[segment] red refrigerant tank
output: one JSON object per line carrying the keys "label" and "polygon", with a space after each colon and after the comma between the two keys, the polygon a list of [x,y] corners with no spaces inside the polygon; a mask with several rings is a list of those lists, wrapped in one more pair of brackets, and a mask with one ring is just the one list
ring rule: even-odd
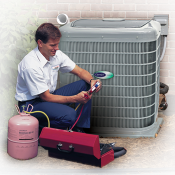
{"label": "red refrigerant tank", "polygon": [[27,114],[24,112],[21,113],[18,109],[18,111],[19,115],[13,116],[10,120],[9,118],[8,127],[8,142],[7,151],[10,156],[16,159],[24,160],[33,158],[37,156],[38,152],[38,135],[39,123],[37,119],[29,114]]}

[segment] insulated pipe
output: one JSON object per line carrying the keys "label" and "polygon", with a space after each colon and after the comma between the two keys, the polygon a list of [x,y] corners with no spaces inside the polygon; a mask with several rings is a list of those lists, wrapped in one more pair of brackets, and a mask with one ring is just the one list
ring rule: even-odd
{"label": "insulated pipe", "polygon": [[160,82],[160,94],[164,94],[163,95],[167,93],[169,89],[168,85],[165,84]]}
{"label": "insulated pipe", "polygon": [[67,15],[65,14],[59,14],[57,17],[57,21],[60,26],[61,24],[61,26],[66,24],[70,22],[70,21]]}
{"label": "insulated pipe", "polygon": [[164,40],[163,49],[162,54],[160,58],[160,61],[162,61],[163,57],[164,57],[166,48],[167,36],[163,36]]}

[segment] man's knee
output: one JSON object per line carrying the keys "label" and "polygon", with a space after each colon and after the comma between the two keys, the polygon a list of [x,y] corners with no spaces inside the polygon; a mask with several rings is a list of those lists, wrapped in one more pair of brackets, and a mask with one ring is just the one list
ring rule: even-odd
{"label": "man's knee", "polygon": [[[61,115],[59,114],[55,116],[49,116],[50,121],[50,125],[52,128],[65,129],[72,126],[75,123],[77,115],[77,113],[72,107],[72,110],[68,110],[64,112],[64,114],[62,113]],[[42,123],[39,124],[42,125]]]}
{"label": "man's knee", "polygon": [[72,108],[71,110],[67,111],[66,115],[66,119],[69,120],[70,124],[71,125],[75,123],[77,116],[77,112]]}

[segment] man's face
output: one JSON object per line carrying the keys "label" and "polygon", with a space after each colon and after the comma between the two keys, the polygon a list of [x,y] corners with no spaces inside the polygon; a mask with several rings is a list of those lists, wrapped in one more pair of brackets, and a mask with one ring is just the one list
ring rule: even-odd
{"label": "man's face", "polygon": [[54,56],[55,55],[57,50],[59,50],[59,46],[60,38],[58,39],[53,40],[55,39],[49,39],[47,43],[43,43],[40,39],[38,42],[39,49],[43,56],[44,56],[48,61],[50,56]]}

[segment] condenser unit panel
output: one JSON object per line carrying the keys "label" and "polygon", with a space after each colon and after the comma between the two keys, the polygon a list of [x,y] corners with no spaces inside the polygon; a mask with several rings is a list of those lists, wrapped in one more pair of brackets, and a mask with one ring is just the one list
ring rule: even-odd
{"label": "condenser unit panel", "polygon": [[[157,118],[158,110],[159,86],[159,69],[160,47],[161,42],[160,35],[161,29],[159,23],[155,21],[141,20],[143,21],[109,20],[77,20],[60,28],[62,35],[59,48],[66,54],[79,66],[94,75],[95,72],[102,71],[106,71],[111,73],[115,76],[109,79],[101,79],[103,86],[101,91],[93,95],[92,101],[91,122],[91,132],[103,136],[140,137],[154,137],[157,132],[158,132],[159,126],[162,122],[162,118]],[[75,76],[70,74],[64,74],[60,73],[60,86],[62,86],[80,79]]]}

